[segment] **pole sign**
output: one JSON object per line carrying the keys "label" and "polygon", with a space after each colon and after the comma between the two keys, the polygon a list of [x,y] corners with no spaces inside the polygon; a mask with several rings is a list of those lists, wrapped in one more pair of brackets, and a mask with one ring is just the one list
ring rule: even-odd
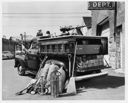
{"label": "pole sign", "polygon": [[115,2],[103,1],[91,1],[89,2],[88,3],[88,10],[114,10],[115,8]]}

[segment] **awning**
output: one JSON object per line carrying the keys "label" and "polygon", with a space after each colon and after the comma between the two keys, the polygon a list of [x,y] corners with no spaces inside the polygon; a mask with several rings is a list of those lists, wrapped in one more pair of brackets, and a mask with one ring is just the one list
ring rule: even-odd
{"label": "awning", "polygon": [[91,25],[92,20],[91,17],[83,17],[84,22],[87,27],[87,28],[91,28],[91,27],[92,23]]}

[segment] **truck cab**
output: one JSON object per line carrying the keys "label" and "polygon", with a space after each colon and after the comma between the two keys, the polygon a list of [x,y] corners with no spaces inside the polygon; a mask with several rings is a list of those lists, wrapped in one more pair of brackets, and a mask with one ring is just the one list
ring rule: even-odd
{"label": "truck cab", "polygon": [[38,45],[37,39],[33,38],[35,39],[33,39],[30,41],[29,42],[29,48],[26,48],[24,44],[21,43],[21,47],[22,47],[20,51],[20,53],[15,55],[15,66],[13,67],[16,67],[19,75],[25,75],[27,71],[28,72],[31,72],[33,74],[34,71],[34,75],[38,70],[40,61],[38,57],[39,46]]}

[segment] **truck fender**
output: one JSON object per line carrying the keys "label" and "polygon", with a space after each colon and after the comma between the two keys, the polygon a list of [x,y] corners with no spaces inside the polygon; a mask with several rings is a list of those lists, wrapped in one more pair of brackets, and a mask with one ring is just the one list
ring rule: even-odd
{"label": "truck fender", "polygon": [[17,66],[21,65],[22,67],[26,67],[27,66],[25,60],[19,59],[17,59],[17,62],[20,64]]}

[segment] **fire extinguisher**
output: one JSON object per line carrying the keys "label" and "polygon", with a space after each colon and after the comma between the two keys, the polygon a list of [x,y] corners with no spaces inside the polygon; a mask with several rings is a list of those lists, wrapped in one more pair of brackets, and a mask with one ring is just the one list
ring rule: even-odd
{"label": "fire extinguisher", "polygon": [[56,98],[57,97],[59,96],[59,76],[62,74],[58,71],[56,70],[52,72],[50,78],[50,85],[51,91],[51,95]]}

